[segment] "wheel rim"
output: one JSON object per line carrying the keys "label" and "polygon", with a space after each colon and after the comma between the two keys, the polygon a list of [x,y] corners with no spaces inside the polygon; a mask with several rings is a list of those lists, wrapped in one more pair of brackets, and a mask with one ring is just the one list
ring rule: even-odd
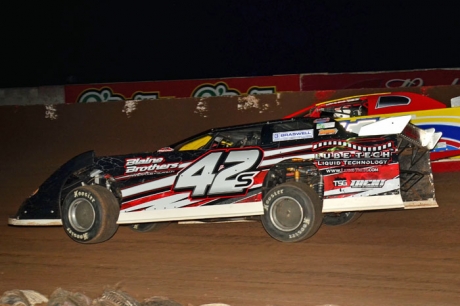
{"label": "wheel rim", "polygon": [[96,214],[94,208],[88,200],[84,199],[75,199],[71,204],[69,208],[68,215],[69,221],[72,227],[76,230],[83,232],[88,231],[94,225],[95,219]]}
{"label": "wheel rim", "polygon": [[273,225],[279,230],[288,232],[296,229],[302,224],[303,216],[303,211],[301,206],[299,202],[294,199],[290,197],[280,197],[275,201],[271,207],[270,215]]}

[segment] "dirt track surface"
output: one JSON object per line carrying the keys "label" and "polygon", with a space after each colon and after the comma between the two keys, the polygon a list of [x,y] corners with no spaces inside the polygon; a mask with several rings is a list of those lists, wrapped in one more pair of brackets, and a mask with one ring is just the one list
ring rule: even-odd
{"label": "dirt track surface", "polygon": [[[154,296],[166,296],[184,305],[222,302],[232,305],[254,306],[367,305],[460,305],[460,204],[458,200],[460,173],[434,175],[439,208],[404,211],[390,211],[366,213],[354,223],[343,227],[322,227],[314,237],[301,243],[289,244],[278,242],[268,236],[260,223],[240,223],[185,225],[173,224],[157,233],[136,233],[122,226],[111,240],[97,245],[84,245],[71,241],[61,227],[39,228],[7,226],[7,218],[16,212],[21,202],[61,165],[77,154],[93,148],[98,155],[120,154],[155,149],[167,142],[171,142],[207,127],[252,120],[259,112],[238,113],[235,106],[238,98],[219,98],[215,104],[210,103],[206,119],[193,119],[196,101],[162,101],[139,103],[138,110],[127,117],[122,103],[56,106],[58,119],[46,119],[44,106],[6,107],[0,110],[0,120],[2,124],[0,160],[0,293],[15,289],[31,289],[48,296],[58,287],[74,292],[81,292],[92,298],[100,297],[105,287],[118,286],[139,301]],[[268,121],[269,117],[300,109],[281,95],[279,106],[270,114],[261,113],[259,119]],[[279,105],[275,97],[264,97],[263,105]]]}
{"label": "dirt track surface", "polygon": [[1,190],[3,202],[0,211],[0,235],[1,239],[0,262],[0,293],[14,289],[32,289],[48,296],[59,286],[69,291],[85,293],[92,298],[99,297],[105,287],[119,286],[139,301],[152,296],[166,296],[184,305],[196,305],[219,302],[234,305],[264,306],[269,305],[458,305],[460,300],[460,207],[456,196],[460,174],[435,174],[438,201],[441,208],[404,211],[390,211],[366,213],[356,223],[341,227],[322,226],[314,237],[304,242],[293,244],[280,243],[269,237],[259,222],[187,225],[173,224],[157,233],[136,233],[122,226],[111,240],[97,245],[81,245],[70,240],[61,227],[35,228],[6,226],[7,217],[15,212],[20,194],[26,192],[19,187],[29,185],[13,180],[2,179]]}

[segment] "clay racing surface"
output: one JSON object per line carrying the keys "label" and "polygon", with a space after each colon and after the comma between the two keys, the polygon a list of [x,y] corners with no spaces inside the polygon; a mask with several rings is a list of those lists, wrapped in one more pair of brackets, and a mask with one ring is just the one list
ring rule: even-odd
{"label": "clay racing surface", "polygon": [[[322,226],[316,235],[304,242],[289,244],[278,242],[268,236],[259,222],[187,225],[172,224],[158,232],[136,233],[122,226],[111,240],[100,244],[86,245],[73,242],[60,227],[12,227],[7,225],[7,218],[15,213],[22,201],[30,194],[58,167],[72,157],[89,149],[95,149],[98,156],[154,149],[209,126],[226,125],[231,122],[254,120],[255,112],[240,116],[233,114],[229,118],[219,113],[234,107],[210,109],[201,126],[190,122],[197,103],[187,104],[183,102],[171,115],[169,101],[153,103],[139,104],[139,109],[127,117],[123,103],[59,106],[51,119],[47,110],[42,106],[22,108],[11,107],[0,110],[0,120],[2,124],[0,160],[0,294],[12,289],[34,290],[48,296],[59,287],[72,292],[81,292],[92,298],[98,298],[107,286],[120,288],[139,301],[154,296],[166,296],[186,306],[220,302],[232,305],[257,306],[278,305],[458,305],[460,298],[460,204],[458,200],[460,173],[436,174],[434,178],[439,208],[402,211],[383,211],[366,213],[354,223],[341,227]],[[281,99],[280,106],[263,118],[277,117],[298,109],[298,105],[287,110]]]}
{"label": "clay racing surface", "polygon": [[457,192],[460,174],[436,174],[435,178],[440,208],[405,211],[390,211],[366,213],[354,223],[343,227],[322,227],[314,237],[301,243],[288,244],[275,241],[266,234],[260,223],[192,224],[172,224],[158,232],[136,233],[122,226],[112,239],[101,244],[89,245],[78,244],[68,238],[61,227],[11,227],[6,225],[7,216],[15,211],[16,192],[10,192],[17,187],[18,181],[2,179],[1,190],[2,197],[0,235],[1,239],[0,262],[0,292],[15,289],[30,289],[49,296],[58,286],[70,291],[85,293],[92,298],[100,296],[104,288],[118,286],[139,301],[152,296],[165,296],[185,305],[221,302],[233,305],[316,305],[332,304],[339,305],[457,305],[460,297],[460,231]]}

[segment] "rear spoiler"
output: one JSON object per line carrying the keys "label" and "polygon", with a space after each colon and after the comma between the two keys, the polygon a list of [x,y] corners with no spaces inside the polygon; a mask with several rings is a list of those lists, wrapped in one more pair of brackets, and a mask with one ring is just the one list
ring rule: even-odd
{"label": "rear spoiler", "polygon": [[435,128],[425,129],[421,129],[410,123],[411,115],[405,115],[407,116],[393,117],[386,118],[376,122],[361,126],[358,132],[358,136],[372,136],[394,134],[399,134],[404,138],[415,145],[423,147],[431,151],[436,145],[442,135],[442,132],[435,132]]}

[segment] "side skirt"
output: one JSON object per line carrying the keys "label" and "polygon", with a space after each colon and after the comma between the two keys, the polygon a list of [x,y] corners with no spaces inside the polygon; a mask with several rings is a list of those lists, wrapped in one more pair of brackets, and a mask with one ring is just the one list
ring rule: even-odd
{"label": "side skirt", "polygon": [[404,203],[402,200],[401,195],[388,195],[384,196],[356,197],[351,197],[328,199],[323,200],[323,213],[338,212],[354,211],[375,210],[387,209],[404,208]]}
{"label": "side skirt", "polygon": [[262,202],[249,202],[238,204],[232,204],[218,205],[172,209],[157,210],[120,213],[117,223],[120,224],[126,224],[152,222],[173,221],[192,220],[196,220],[212,218],[224,218],[250,216],[263,215],[263,209]]}

